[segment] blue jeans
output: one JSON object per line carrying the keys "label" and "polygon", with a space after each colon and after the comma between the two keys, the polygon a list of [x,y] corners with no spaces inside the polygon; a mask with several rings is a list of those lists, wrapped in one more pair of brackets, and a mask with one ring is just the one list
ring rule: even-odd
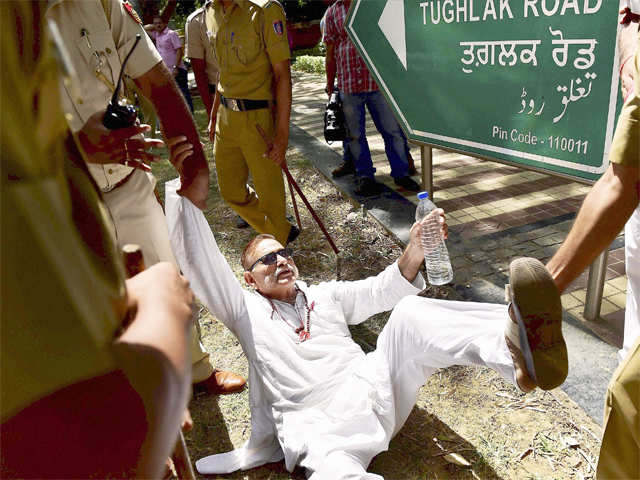
{"label": "blue jeans", "polygon": [[341,96],[343,104],[343,110],[349,138],[348,147],[355,163],[357,176],[364,177],[373,177],[375,172],[372,162],[371,155],[366,137],[365,124],[365,105],[369,112],[377,129],[383,137],[387,157],[391,167],[391,176],[395,178],[403,177],[408,175],[408,163],[406,151],[406,139],[390,108],[380,91],[374,91],[361,93],[349,94],[341,92]]}
{"label": "blue jeans", "polygon": [[189,107],[191,112],[193,113],[193,105],[191,96],[189,91],[188,84],[188,75],[187,70],[182,68],[178,68],[177,73],[175,78],[176,82],[184,97]]}

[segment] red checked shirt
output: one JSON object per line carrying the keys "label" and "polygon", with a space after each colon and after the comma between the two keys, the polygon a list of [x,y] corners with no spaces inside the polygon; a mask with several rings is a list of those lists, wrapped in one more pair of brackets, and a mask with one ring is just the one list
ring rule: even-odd
{"label": "red checked shirt", "polygon": [[348,36],[344,26],[348,8],[343,1],[339,0],[327,10],[325,20],[324,43],[334,45],[334,53],[336,61],[338,82],[338,88],[344,93],[357,93],[377,91],[378,87],[371,75],[365,63],[358,53],[354,44]]}

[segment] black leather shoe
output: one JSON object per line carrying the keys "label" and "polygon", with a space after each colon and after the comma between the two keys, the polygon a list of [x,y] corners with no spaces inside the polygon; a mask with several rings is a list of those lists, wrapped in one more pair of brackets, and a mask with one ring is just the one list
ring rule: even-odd
{"label": "black leather shoe", "polygon": [[355,193],[362,196],[372,196],[380,194],[382,192],[383,186],[375,181],[375,179],[370,177],[359,177],[358,180],[358,185],[356,189],[355,188]]}
{"label": "black leather shoe", "polygon": [[421,186],[416,182],[409,176],[405,176],[403,177],[395,178],[394,183],[399,186],[408,191],[413,191],[418,192],[422,190]]}
{"label": "black leather shoe", "polygon": [[346,161],[332,171],[332,178],[339,178],[344,176],[349,175],[355,174],[355,164],[351,161]]}
{"label": "black leather shoe", "polygon": [[243,229],[249,227],[249,224],[240,216],[238,216],[236,222],[236,227],[240,229]]}
{"label": "black leather shoe", "polygon": [[292,242],[296,240],[300,233],[300,231],[297,226],[293,225],[292,224],[287,240],[287,245]]}

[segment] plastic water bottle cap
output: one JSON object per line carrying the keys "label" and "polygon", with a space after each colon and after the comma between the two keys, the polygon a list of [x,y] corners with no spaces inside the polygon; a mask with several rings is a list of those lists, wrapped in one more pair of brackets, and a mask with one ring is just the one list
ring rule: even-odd
{"label": "plastic water bottle cap", "polygon": [[417,198],[421,200],[424,199],[429,198],[429,193],[427,191],[423,191],[417,194]]}

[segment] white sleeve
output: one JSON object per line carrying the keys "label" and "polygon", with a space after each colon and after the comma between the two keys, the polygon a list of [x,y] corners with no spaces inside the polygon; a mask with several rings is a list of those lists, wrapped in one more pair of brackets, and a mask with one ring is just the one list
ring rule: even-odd
{"label": "white sleeve", "polygon": [[201,210],[196,207],[186,198],[177,194],[181,180],[176,179],[165,183],[165,211],[171,245],[181,270],[188,280],[195,294],[207,306],[211,313],[238,336],[237,328],[242,328],[236,323],[239,319],[248,317],[243,291],[238,281],[218,247],[209,225]]}
{"label": "white sleeve", "polygon": [[628,5],[632,13],[639,14],[640,14],[640,0],[628,0]]}
{"label": "white sleeve", "polygon": [[415,295],[425,288],[425,283],[422,275],[418,274],[412,283],[407,281],[402,275],[396,261],[376,276],[357,281],[331,282],[325,286],[332,289],[332,296],[337,303],[341,305],[346,322],[352,325],[361,323],[373,315],[390,310],[404,297],[410,295]]}

